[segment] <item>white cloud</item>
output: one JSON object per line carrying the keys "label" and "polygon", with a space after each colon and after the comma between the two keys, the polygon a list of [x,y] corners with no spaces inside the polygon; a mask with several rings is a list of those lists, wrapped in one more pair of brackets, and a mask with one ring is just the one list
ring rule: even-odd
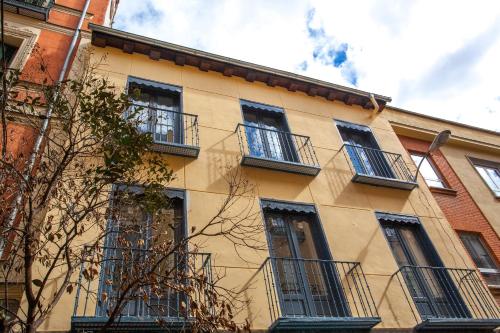
{"label": "white cloud", "polygon": [[[135,33],[305,75],[344,85],[351,85],[352,75],[356,75],[358,88],[393,97],[392,105],[423,113],[500,131],[500,12],[500,3],[496,1],[407,1],[393,0],[347,1],[265,0],[243,1],[229,0],[211,1],[121,0],[114,27]],[[337,51],[342,44],[347,44],[347,60],[338,67],[328,64],[328,50]],[[309,28],[322,31],[322,37],[311,36]],[[313,52],[323,46],[323,57],[314,57]]]}

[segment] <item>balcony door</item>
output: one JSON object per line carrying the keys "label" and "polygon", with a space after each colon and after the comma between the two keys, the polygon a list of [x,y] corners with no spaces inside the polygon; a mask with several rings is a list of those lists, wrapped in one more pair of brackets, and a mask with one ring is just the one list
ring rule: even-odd
{"label": "balcony door", "polygon": [[266,224],[270,242],[270,249],[275,280],[278,291],[283,316],[288,317],[341,317],[348,316],[349,312],[340,285],[335,265],[327,253],[325,241],[314,215],[293,214],[281,212],[265,212]]}
{"label": "balcony door", "polygon": [[[146,317],[155,316],[174,317],[178,316],[180,302],[184,300],[182,295],[167,288],[162,288],[162,293],[152,292],[145,290],[131,290],[127,295],[122,295],[122,287],[127,284],[126,277],[132,277],[143,276],[143,272],[136,271],[142,268],[141,263],[152,260],[150,250],[154,243],[177,243],[184,234],[183,201],[178,196],[172,198],[168,208],[163,209],[154,215],[148,213],[136,203],[130,201],[129,197],[123,195],[125,190],[116,191],[113,199],[112,216],[108,223],[108,230],[103,251],[103,260],[100,277],[99,295],[106,294],[108,298],[100,304],[96,310],[97,316],[106,316],[117,304],[117,300],[122,296],[126,299],[119,314],[126,317]],[[166,258],[152,259],[158,263],[158,276],[164,276],[163,272],[174,272],[178,269],[182,269],[184,261],[176,253]],[[140,192],[139,188],[133,187],[129,190]],[[168,278],[175,279],[175,275],[171,273]],[[162,285],[168,285],[168,281],[162,281]],[[177,281],[170,281],[174,285]]]}
{"label": "balcony door", "polygon": [[[134,80],[130,85],[129,89],[135,89],[136,88],[140,90],[140,95],[132,101],[132,108],[136,108],[141,109],[137,115],[138,128],[143,132],[148,132],[152,133],[154,142],[166,144],[183,144],[183,127],[182,125],[183,119],[180,106],[180,92],[167,89],[161,89],[159,84],[153,87],[146,84],[137,84]],[[171,87],[165,84],[164,87]],[[141,82],[149,82],[147,81],[141,80]]]}
{"label": "balcony door", "polygon": [[349,123],[340,121],[337,121],[337,126],[343,140],[346,145],[346,149],[353,165],[358,174],[388,178],[395,178],[393,171],[383,153],[378,145],[374,136],[369,127]]}
{"label": "balcony door", "polygon": [[261,110],[243,107],[244,122],[246,126],[246,136],[251,156],[270,159],[294,162],[298,161],[295,145],[291,136],[283,113]]}
{"label": "balcony door", "polygon": [[435,251],[424,236],[423,232],[419,224],[406,224],[381,221],[388,242],[401,271],[403,277],[416,306],[423,320],[430,318],[466,318],[470,316],[454,284],[453,280],[442,266],[436,252]]}

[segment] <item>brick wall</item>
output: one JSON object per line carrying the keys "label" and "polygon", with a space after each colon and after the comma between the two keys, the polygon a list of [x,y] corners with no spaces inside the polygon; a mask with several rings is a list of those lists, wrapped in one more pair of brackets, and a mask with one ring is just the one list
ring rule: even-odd
{"label": "brick wall", "polygon": [[[479,233],[499,263],[500,261],[500,240],[496,233],[480,210],[479,208],[444,156],[440,150],[433,153],[430,158],[450,188],[456,191],[456,195],[433,192],[433,195],[447,219],[455,231],[463,231]],[[403,136],[399,136],[399,138],[405,148],[409,151],[421,152],[422,153],[426,152],[430,143],[425,141],[420,140]],[[484,194],[489,196],[489,193]]]}

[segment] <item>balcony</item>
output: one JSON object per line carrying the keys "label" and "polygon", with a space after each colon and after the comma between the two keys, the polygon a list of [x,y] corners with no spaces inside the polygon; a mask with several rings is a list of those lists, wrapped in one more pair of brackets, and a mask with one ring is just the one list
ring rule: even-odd
{"label": "balcony", "polygon": [[[149,284],[124,296],[121,292],[123,286],[117,283],[123,275],[134,276],[131,272],[133,266],[130,262],[147,262],[151,260],[150,253],[144,250],[107,247],[100,253],[90,253],[87,261],[81,268],[76,292],[76,296],[71,325],[71,332],[75,333],[92,332],[100,331],[108,321],[108,314],[117,307],[115,300],[120,296],[126,297],[127,301],[123,305],[115,321],[105,332],[142,331],[181,331],[189,328],[194,319],[194,312],[191,308],[192,304],[211,310],[207,296],[212,285],[211,255],[206,253],[191,253],[182,255],[176,254],[159,264],[157,274],[146,275],[159,281],[160,288],[154,288]],[[91,279],[88,272],[100,268],[99,278]],[[104,300],[100,297],[105,293],[109,296]],[[188,294],[181,290],[195,290]],[[203,279],[203,285],[199,284]],[[97,258],[102,258],[99,262]]]}
{"label": "balcony", "polygon": [[414,189],[417,185],[410,170],[400,154],[387,152],[377,149],[353,145],[345,143],[341,149],[349,165],[349,167],[353,175],[352,180],[354,182],[387,187],[409,190]]}
{"label": "balcony", "polygon": [[403,289],[417,323],[416,330],[437,330],[454,332],[466,330],[476,332],[487,331],[491,332],[495,328],[500,326],[500,311],[495,301],[475,270],[437,267],[409,266],[402,266],[394,275]]}
{"label": "balcony", "polygon": [[5,10],[16,13],[22,15],[46,21],[48,17],[49,12],[54,3],[54,0],[5,0],[4,5]]}
{"label": "balcony", "polygon": [[242,156],[241,165],[264,168],[294,173],[313,176],[318,175],[320,168],[316,155],[309,137],[250,125],[238,124],[235,131],[238,136],[240,148]]}
{"label": "balcony", "polygon": [[[265,290],[271,320],[270,331],[331,331],[335,329],[345,331],[357,331],[370,329],[381,321],[379,316],[363,271],[359,263],[322,260],[286,258],[279,258],[269,257],[261,266],[247,284],[252,286],[264,284],[265,288],[257,288],[251,290]],[[254,295],[254,299],[262,299],[263,295]]]}
{"label": "balcony", "polygon": [[152,133],[153,143],[150,150],[158,152],[174,155],[197,158],[199,154],[199,141],[198,116],[191,114],[170,110],[152,107],[145,107],[134,103],[131,107],[139,110],[135,117],[139,131]]}

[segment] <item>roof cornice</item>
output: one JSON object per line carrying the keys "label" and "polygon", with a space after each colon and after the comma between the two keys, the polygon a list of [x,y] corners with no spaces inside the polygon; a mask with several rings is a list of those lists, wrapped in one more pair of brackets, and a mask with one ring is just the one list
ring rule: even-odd
{"label": "roof cornice", "polygon": [[[371,93],[364,91],[276,69],[202,51],[130,33],[91,23],[89,27],[92,31],[92,44],[98,47],[113,47],[121,49],[127,53],[138,53],[147,55],[154,60],[165,59],[181,66],[185,65],[198,67],[201,71],[215,71],[229,77],[234,76],[241,77],[250,82],[262,82],[272,87],[277,86],[285,88],[291,91],[301,91],[311,96],[321,96],[331,101],[337,100],[349,105],[358,105],[366,109],[370,109],[374,107],[370,99]],[[382,111],[386,104],[390,102],[392,98],[381,95],[373,94]]]}

